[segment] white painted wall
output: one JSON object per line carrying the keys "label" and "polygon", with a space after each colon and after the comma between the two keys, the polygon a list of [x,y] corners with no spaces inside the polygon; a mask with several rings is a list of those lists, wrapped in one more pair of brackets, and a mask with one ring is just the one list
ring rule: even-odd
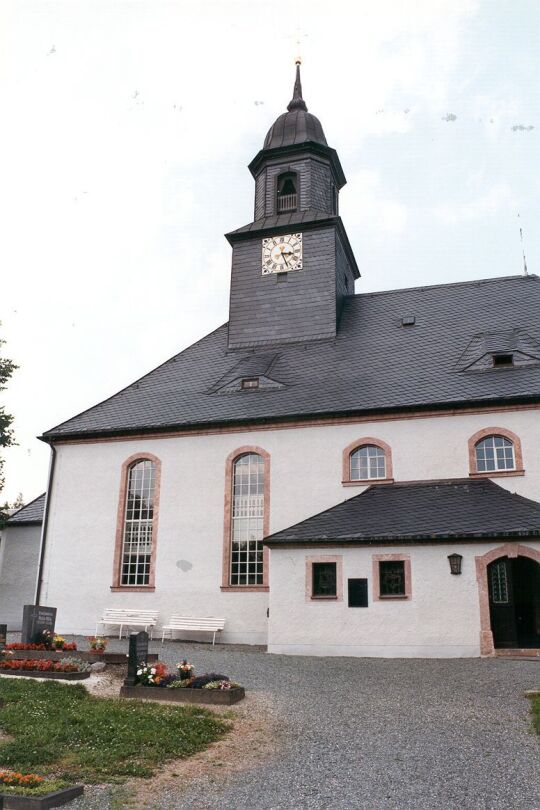
{"label": "white painted wall", "polygon": [[6,623],[9,631],[20,631],[22,626],[23,605],[34,603],[39,556],[41,525],[12,525],[4,528],[1,535],[0,550],[0,623]]}
{"label": "white painted wall", "polygon": [[[474,657],[480,655],[480,626],[479,599],[474,560],[502,543],[462,543],[416,546],[352,547],[275,548],[271,550],[271,577],[268,651],[272,653],[312,655],[370,657]],[[408,600],[376,600],[373,593],[372,556],[379,553],[404,554],[410,556],[412,593]],[[341,556],[343,560],[343,601],[317,601],[306,598],[306,558],[324,553]],[[348,608],[347,578],[368,578],[368,608]],[[447,556],[456,552],[463,556],[462,574],[451,575]],[[540,550],[540,542],[527,542],[523,545]]]}
{"label": "white painted wall", "polygon": [[[226,616],[227,622],[223,641],[266,644],[268,593],[221,593],[225,461],[230,452],[243,445],[259,445],[271,454],[271,493],[270,532],[278,531],[361,492],[363,487],[342,487],[342,449],[352,441],[367,436],[378,437],[392,446],[395,481],[468,477],[468,437],[482,428],[494,426],[509,428],[521,437],[526,475],[495,479],[503,487],[540,501],[540,421],[535,410],[447,416],[316,427],[249,431],[238,433],[59,445],[52,493],[41,603],[58,607],[57,630],[68,633],[94,633],[96,616],[106,607],[145,607],[159,610],[161,622],[174,613]],[[156,589],[154,593],[110,593],[121,469],[124,459],[141,451],[152,452],[162,460],[161,497],[157,543]],[[278,591],[277,574],[272,571],[273,598]],[[178,566],[181,560],[192,565],[187,571]]]}

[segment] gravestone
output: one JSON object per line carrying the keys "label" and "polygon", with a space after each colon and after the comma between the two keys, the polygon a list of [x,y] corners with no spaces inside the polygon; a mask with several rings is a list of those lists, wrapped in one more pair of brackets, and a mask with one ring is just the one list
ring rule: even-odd
{"label": "gravestone", "polygon": [[41,641],[41,635],[44,630],[48,630],[54,634],[57,609],[55,608],[36,605],[24,605],[23,612],[22,631],[21,640],[23,644],[38,643]]}
{"label": "gravestone", "polygon": [[4,649],[5,646],[7,641],[7,624],[0,624],[0,650]]}
{"label": "gravestone", "polygon": [[135,686],[137,678],[137,669],[141,663],[147,663],[148,651],[148,644],[149,636],[144,630],[137,633],[130,633],[129,638],[128,670],[126,679],[124,681],[124,686]]}

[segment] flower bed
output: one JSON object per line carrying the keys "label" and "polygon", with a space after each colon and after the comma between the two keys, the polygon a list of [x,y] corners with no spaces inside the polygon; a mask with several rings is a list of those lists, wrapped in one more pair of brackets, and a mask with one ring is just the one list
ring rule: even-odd
{"label": "flower bed", "polygon": [[64,642],[62,647],[50,647],[43,643],[32,644],[14,643],[6,644],[4,649],[11,651],[77,651],[77,645],[75,642],[71,643]]}
{"label": "flower bed", "polygon": [[137,681],[135,685],[125,685],[121,688],[120,697],[138,697],[144,699],[178,702],[228,704],[236,703],[245,696],[245,689],[239,684],[230,680],[228,676],[217,673],[205,673],[195,677],[193,666],[185,660],[177,665],[177,674],[169,673],[165,664],[158,662],[153,666],[143,662],[137,671]]}
{"label": "flower bed", "polygon": [[0,660],[0,674],[19,675],[54,678],[65,678],[69,680],[87,678],[90,673],[90,667],[86,662],[71,658],[65,658],[59,661],[47,660],[21,659]]}
{"label": "flower bed", "polygon": [[7,800],[9,808],[17,808],[21,810],[27,810],[31,808],[50,808],[60,806],[82,794],[84,790],[83,785],[70,785],[62,780],[49,780],[32,773],[27,774],[11,771],[2,771],[0,775],[0,797]]}
{"label": "flower bed", "polygon": [[[91,662],[101,661],[107,664],[127,664],[127,653],[117,652],[97,652],[92,650],[82,651],[77,651],[65,650],[60,651],[38,650],[21,650],[11,649],[8,651],[13,659],[42,660],[49,660],[58,661],[72,656],[84,661]],[[159,655],[155,654],[148,654],[148,662],[157,661]]]}

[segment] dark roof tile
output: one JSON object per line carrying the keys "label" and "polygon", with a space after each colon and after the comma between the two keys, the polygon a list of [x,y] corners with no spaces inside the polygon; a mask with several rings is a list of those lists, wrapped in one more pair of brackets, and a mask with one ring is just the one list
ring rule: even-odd
{"label": "dark roof tile", "polygon": [[540,536],[540,503],[511,493],[488,479],[456,479],[452,480],[396,483],[373,485],[360,494],[325,511],[266,538],[265,542],[271,545],[330,542],[369,543],[455,540],[477,538]]}
{"label": "dark roof tile", "polygon": [[[534,365],[482,372],[456,371],[456,366],[476,335],[503,329],[525,330],[531,341],[540,341],[540,279],[534,275],[509,277],[357,295],[347,298],[335,340],[283,345],[270,344],[257,350],[227,351],[227,323],[115,395],[43,434],[45,438],[111,434],[273,419],[465,405],[540,399],[540,366]],[[235,378],[234,368],[256,368],[259,361],[248,359],[264,354],[261,368],[270,352],[279,355],[272,365],[270,376],[285,387],[241,394],[212,396],[221,381]],[[416,326],[401,327],[401,318],[404,312],[416,316]]]}

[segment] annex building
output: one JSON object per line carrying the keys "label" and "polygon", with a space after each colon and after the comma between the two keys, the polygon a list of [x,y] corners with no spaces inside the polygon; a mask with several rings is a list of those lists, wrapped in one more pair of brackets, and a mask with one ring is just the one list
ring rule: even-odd
{"label": "annex building", "polygon": [[263,147],[248,166],[255,180],[254,221],[226,235],[232,247],[230,321],[117,394],[43,434],[53,452],[41,552],[38,603],[57,607],[61,632],[91,633],[104,607],[159,610],[159,625],[174,615],[226,618],[222,641],[266,645],[271,653],[404,657],[480,656],[501,648],[540,647],[540,280],[535,276],[513,276],[355,295],[359,271],[339,211],[339,194],[346,181],[339,158],[303,100],[298,66],[293,99],[268,131]]}

